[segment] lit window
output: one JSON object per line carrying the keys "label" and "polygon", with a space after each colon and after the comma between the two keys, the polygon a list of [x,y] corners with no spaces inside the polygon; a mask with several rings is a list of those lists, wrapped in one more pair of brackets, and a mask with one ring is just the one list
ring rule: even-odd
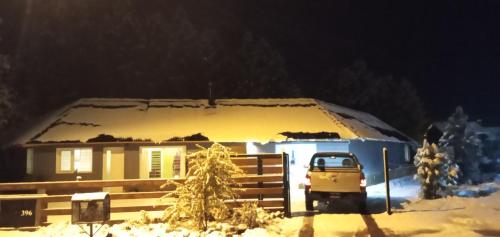
{"label": "lit window", "polygon": [[33,148],[28,148],[27,151],[27,155],[26,172],[28,174],[33,174],[33,157],[34,153]]}
{"label": "lit window", "polygon": [[410,162],[411,157],[410,156],[410,152],[409,145],[407,144],[405,144],[404,149],[405,160],[406,162]]}
{"label": "lit window", "polygon": [[61,151],[60,171],[65,172],[70,172],[72,171],[71,162],[71,151],[67,150],[62,150],[64,151]]}
{"label": "lit window", "polygon": [[66,148],[64,149],[57,149],[57,154],[56,158],[57,160],[56,165],[57,165],[56,169],[56,173],[72,173],[70,172],[88,173],[92,172],[92,148]]}
{"label": "lit window", "polygon": [[74,152],[74,168],[79,172],[92,172],[92,150],[90,149],[75,149]]}

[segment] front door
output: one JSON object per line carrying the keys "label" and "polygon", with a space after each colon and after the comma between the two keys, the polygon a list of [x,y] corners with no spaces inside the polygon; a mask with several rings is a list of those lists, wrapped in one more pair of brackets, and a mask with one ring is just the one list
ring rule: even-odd
{"label": "front door", "polygon": [[[123,147],[108,147],[103,149],[103,180],[119,180],[124,179],[124,151]],[[108,192],[123,192],[123,187],[107,187],[102,190]]]}

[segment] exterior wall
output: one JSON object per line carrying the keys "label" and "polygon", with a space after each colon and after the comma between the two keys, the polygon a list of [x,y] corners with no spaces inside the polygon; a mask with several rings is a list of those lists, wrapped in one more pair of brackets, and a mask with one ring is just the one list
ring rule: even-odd
{"label": "exterior wall", "polygon": [[140,160],[139,148],[140,146],[136,144],[125,144],[124,149],[124,170],[125,168],[124,177],[126,179],[138,179],[139,177],[139,169],[140,163],[139,158]]}
{"label": "exterior wall", "polygon": [[[317,152],[336,151],[348,151],[354,153],[363,165],[368,184],[378,183],[383,181],[383,168],[382,151],[383,147],[387,147],[389,151],[389,166],[392,170],[409,164],[405,159],[405,144],[395,142],[352,140],[337,140],[339,141],[309,142],[291,142],[259,144],[252,144],[255,146],[257,153],[276,153],[276,144],[315,144]],[[67,174],[56,174],[56,148],[69,147],[73,148],[80,147],[89,147],[89,145],[81,144],[73,145],[48,146],[40,146],[32,148],[34,152],[33,167],[33,179],[38,181],[75,180],[77,175],[73,173]],[[159,144],[128,144],[118,145],[124,147],[124,175],[125,179],[138,179],[139,175],[140,155],[139,151],[141,146],[186,146],[186,150],[187,154],[200,150],[195,143],[177,142],[179,143]],[[97,180],[102,179],[102,169],[103,149],[107,145],[92,145],[93,153],[92,173],[79,173],[83,180]],[[240,153],[246,153],[247,149],[247,143],[221,143],[229,147],[234,151]],[[213,143],[209,142],[200,142],[198,144],[204,147],[208,147]],[[119,146],[114,143],[113,146]]]}
{"label": "exterior wall", "polygon": [[[186,146],[187,155],[200,149],[196,146],[198,144],[204,147],[209,147],[213,142],[202,142],[198,143],[184,142],[175,143],[163,144],[111,144],[108,146],[104,144],[95,145],[81,144],[65,144],[41,146],[33,147],[33,170],[32,179],[36,181],[51,181],[76,180],[76,173],[56,174],[56,148],[65,148],[92,147],[93,152],[92,169],[92,173],[78,173],[78,175],[82,177],[82,180],[98,180],[102,179],[102,171],[103,147],[124,147],[124,179],[138,179],[139,175],[140,155],[139,151],[141,146]],[[246,153],[245,143],[223,143],[223,145],[230,147],[232,151],[239,153]]]}
{"label": "exterior wall", "polygon": [[383,156],[382,151],[385,146],[388,150],[389,158],[389,169],[396,169],[399,167],[405,166],[409,164],[405,159],[405,143],[378,141],[373,141],[351,140],[349,147],[349,151],[356,155],[361,163],[364,167],[364,171],[368,184],[373,184],[383,182],[384,167],[383,164]]}
{"label": "exterior wall", "polygon": [[[75,180],[77,175],[82,177],[82,180],[95,180],[102,179],[102,146],[96,146],[92,147],[93,154],[92,155],[92,173],[82,173],[74,174],[76,173],[56,174],[56,147],[54,146],[41,146],[33,148],[34,155],[33,164],[33,179],[37,181],[52,181]],[[73,146],[68,146],[58,146],[57,148],[68,147],[74,148],[79,147],[90,147],[85,145]]]}
{"label": "exterior wall", "polygon": [[408,166],[409,162],[405,160],[405,143],[383,141],[361,140],[354,140],[319,141],[308,141],[301,142],[299,141],[278,143],[257,144],[253,144],[259,153],[271,153],[280,152],[275,150],[276,144],[316,144],[316,152],[323,152],[335,151],[340,152],[351,152],[357,156],[360,162],[364,167],[363,171],[367,179],[368,186],[369,185],[383,182],[383,157],[382,150],[384,147],[388,148],[389,154],[389,168],[393,171],[400,167]]}

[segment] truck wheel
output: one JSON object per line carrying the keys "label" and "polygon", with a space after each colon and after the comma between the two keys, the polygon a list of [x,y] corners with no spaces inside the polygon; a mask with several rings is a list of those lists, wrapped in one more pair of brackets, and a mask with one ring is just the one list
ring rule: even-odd
{"label": "truck wheel", "polygon": [[313,203],[313,199],[309,198],[311,197],[306,196],[305,200],[306,210],[308,211],[312,211],[314,210]]}
{"label": "truck wheel", "polygon": [[367,213],[367,203],[366,205],[367,199],[366,194],[363,195],[359,198],[358,207],[360,213],[363,214]]}

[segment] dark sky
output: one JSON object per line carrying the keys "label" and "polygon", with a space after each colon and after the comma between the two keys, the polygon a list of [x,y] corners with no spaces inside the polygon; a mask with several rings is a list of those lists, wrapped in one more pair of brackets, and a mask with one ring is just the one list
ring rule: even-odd
{"label": "dark sky", "polygon": [[[364,60],[370,69],[381,75],[391,74],[397,77],[407,78],[415,84],[431,119],[442,119],[449,115],[458,104],[463,106],[472,119],[483,119],[486,124],[500,125],[500,110],[497,104],[500,99],[498,92],[500,72],[500,1],[495,0],[401,1],[356,1],[316,0],[312,1],[266,0],[242,1],[227,0],[205,1],[186,0],[182,3],[194,23],[226,32],[248,29],[266,38],[284,56],[291,79],[313,87],[315,79],[330,67],[339,67],[351,65],[355,60]],[[2,52],[13,52],[18,38],[23,4],[0,0],[0,15],[6,23],[2,26],[4,42]]]}
{"label": "dark sky", "polygon": [[[500,109],[496,101],[500,101],[500,94],[496,92],[500,86],[500,1],[480,1],[316,1],[294,5],[296,15],[288,19],[279,14],[272,15],[271,11],[279,11],[277,7],[266,14],[264,10],[253,13],[259,17],[270,16],[266,21],[288,21],[288,28],[283,35],[275,35],[271,24],[262,24],[254,26],[274,38],[282,46],[292,69],[298,74],[302,71],[321,71],[330,64],[340,64],[359,59],[365,60],[370,68],[381,74],[391,74],[409,79],[415,84],[431,118],[444,118],[452,112],[457,105],[462,105],[472,119],[483,119],[485,123],[500,125]],[[313,59],[310,64],[303,64],[302,58]],[[307,75],[303,75],[303,80],[310,80]],[[305,70],[301,67],[309,67],[313,70]]]}

